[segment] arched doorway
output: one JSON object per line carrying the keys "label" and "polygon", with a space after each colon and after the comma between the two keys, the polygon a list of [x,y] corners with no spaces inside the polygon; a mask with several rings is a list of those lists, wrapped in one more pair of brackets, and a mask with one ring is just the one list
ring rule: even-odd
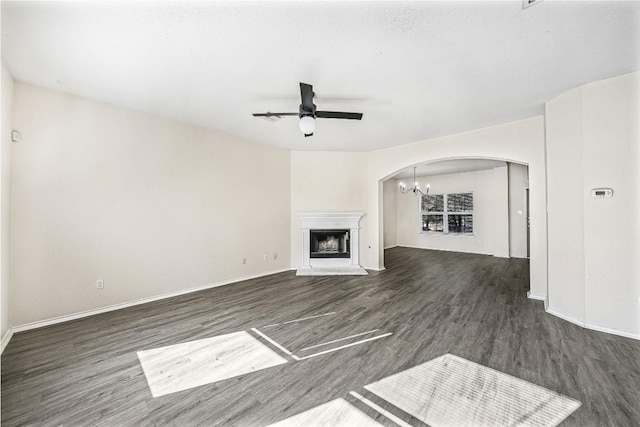
{"label": "arched doorway", "polygon": [[455,158],[433,159],[408,165],[386,176],[379,181],[381,198],[379,219],[382,253],[382,266],[384,266],[384,251],[396,246],[481,254],[504,258],[529,258],[529,167],[526,163],[504,159],[472,157],[457,157]]}

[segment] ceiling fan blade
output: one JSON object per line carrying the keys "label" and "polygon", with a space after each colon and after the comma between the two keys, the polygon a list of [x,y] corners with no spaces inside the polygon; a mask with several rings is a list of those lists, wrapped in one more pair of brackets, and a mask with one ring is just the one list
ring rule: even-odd
{"label": "ceiling fan blade", "polygon": [[342,119],[361,120],[364,114],[360,113],[340,112],[331,111],[316,111],[316,118],[327,118]]}
{"label": "ceiling fan blade", "polygon": [[314,97],[312,85],[300,82],[301,102],[302,106],[304,110],[310,112],[314,112],[313,95]]}
{"label": "ceiling fan blade", "polygon": [[297,116],[300,114],[298,113],[274,113],[269,112],[265,113],[253,113],[252,115],[255,117],[273,117],[292,116]]}

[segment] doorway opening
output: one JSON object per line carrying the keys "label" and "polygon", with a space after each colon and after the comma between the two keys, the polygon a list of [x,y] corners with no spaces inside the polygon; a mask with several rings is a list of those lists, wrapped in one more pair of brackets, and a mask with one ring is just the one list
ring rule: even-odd
{"label": "doorway opening", "polygon": [[[503,258],[530,258],[529,165],[501,159],[473,158],[457,158],[425,162],[407,166],[382,180],[381,233],[383,249],[401,246],[438,250],[491,255]],[[456,227],[456,220],[462,218],[474,226]],[[422,188],[421,192],[401,192],[401,188],[411,188],[415,186]],[[443,224],[442,227],[424,227],[424,223]],[[416,170],[415,183],[413,179],[414,166]],[[450,223],[453,218],[452,226],[444,227]]]}

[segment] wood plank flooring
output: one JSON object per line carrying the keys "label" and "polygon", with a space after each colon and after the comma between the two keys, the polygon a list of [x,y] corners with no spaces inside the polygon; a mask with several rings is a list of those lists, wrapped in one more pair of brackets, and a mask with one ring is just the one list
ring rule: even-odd
{"label": "wood plank flooring", "polygon": [[[172,425],[233,425],[248,426],[272,424],[336,399],[343,399],[384,426],[396,425],[348,393],[354,391],[413,426],[425,425],[362,388],[366,385],[438,357],[450,353],[579,400],[583,405],[562,423],[567,426],[640,426],[640,345],[638,341],[587,330],[545,313],[542,302],[526,299],[529,277],[527,260],[501,259],[488,256],[403,248],[396,248],[385,251],[387,270],[364,276],[296,277],[293,271],[181,296],[14,335],[2,356],[2,426],[47,425],[87,426]],[[331,340],[338,331],[345,336],[372,330],[394,333],[387,337],[304,360],[296,361],[153,399],[136,352],[267,326],[280,322],[335,311],[321,321],[291,329],[287,342],[299,349]],[[263,341],[271,349],[285,357],[279,349]]]}

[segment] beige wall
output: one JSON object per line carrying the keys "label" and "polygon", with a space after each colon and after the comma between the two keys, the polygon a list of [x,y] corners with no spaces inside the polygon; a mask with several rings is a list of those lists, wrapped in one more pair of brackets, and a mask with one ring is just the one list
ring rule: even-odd
{"label": "beige wall", "polygon": [[527,258],[527,223],[526,219],[527,215],[526,194],[525,188],[528,188],[528,166],[509,162],[509,235],[510,243],[509,247],[510,253],[510,257],[519,258]]}
{"label": "beige wall", "polygon": [[[302,256],[300,224],[296,213],[329,212],[366,212],[366,195],[363,189],[364,170],[366,166],[364,153],[336,152],[310,152],[292,151],[291,156],[291,265],[294,269],[300,265]],[[360,221],[361,229],[367,220],[366,215]],[[365,244],[361,239],[360,252],[362,253]]]}
{"label": "beige wall", "polygon": [[383,222],[384,248],[390,248],[398,245],[397,224],[397,205],[398,183],[396,180],[391,179],[383,182]]}
{"label": "beige wall", "polygon": [[[640,338],[640,225],[637,220],[640,203],[640,132],[639,128],[640,106],[640,73],[637,72],[582,86],[546,103],[546,134],[549,181],[549,309],[557,315],[587,326]],[[590,196],[591,189],[600,187],[612,187],[614,192],[611,199],[595,199]]]}
{"label": "beige wall", "polygon": [[[22,132],[23,141],[13,146],[12,219],[13,223],[12,298],[13,322],[17,325],[194,288],[228,280],[289,268],[290,156],[287,151],[248,142],[216,132],[21,83],[15,83],[13,117],[14,127]],[[105,290],[96,290],[96,281],[104,278]]]}
{"label": "beige wall", "polygon": [[10,220],[11,206],[11,146],[12,117],[13,79],[2,63],[0,88],[1,96],[1,119],[0,130],[1,134],[0,167],[1,182],[0,193],[1,204],[0,213],[0,250],[1,254],[0,269],[0,339],[4,337],[11,326],[9,298],[10,300],[10,260],[11,224]]}
{"label": "beige wall", "polygon": [[421,233],[420,222],[420,198],[412,194],[397,196],[397,216],[398,244],[402,246],[493,255],[501,257],[508,257],[509,241],[507,214],[508,210],[507,175],[507,165],[489,170],[422,177],[415,178],[422,189],[430,184],[430,194],[473,192],[474,198],[474,231],[472,235]]}
{"label": "beige wall", "polygon": [[546,103],[546,120],[548,171],[549,229],[549,307],[577,319],[584,319],[584,257],[582,253],[584,246],[584,213],[582,207],[584,196],[582,192],[583,169],[580,91],[573,91]]}

